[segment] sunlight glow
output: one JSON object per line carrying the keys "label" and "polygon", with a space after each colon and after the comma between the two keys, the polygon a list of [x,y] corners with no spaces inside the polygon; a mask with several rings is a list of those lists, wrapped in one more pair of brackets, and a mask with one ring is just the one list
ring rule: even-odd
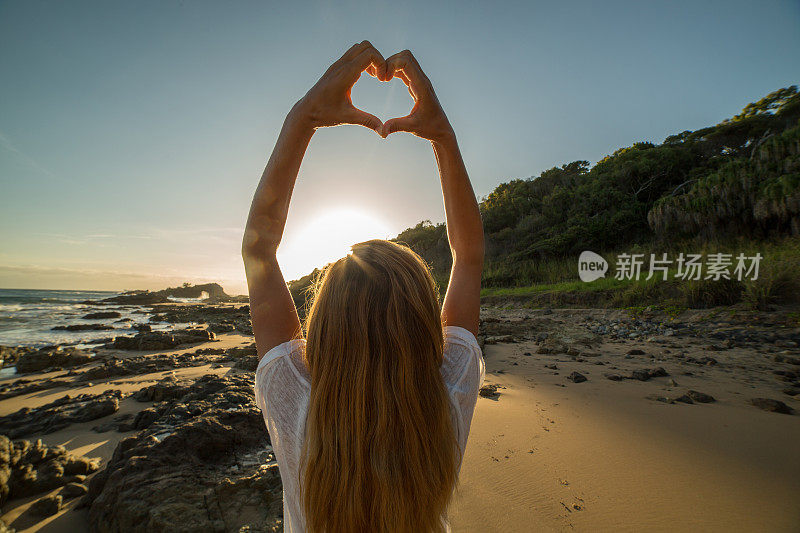
{"label": "sunlight glow", "polygon": [[346,255],[353,244],[376,238],[386,239],[390,237],[390,229],[381,219],[369,213],[356,209],[343,208],[326,211],[307,223],[301,230],[290,236],[286,236],[280,246],[277,255],[284,277],[288,281],[297,279],[309,273],[315,268],[321,267]]}

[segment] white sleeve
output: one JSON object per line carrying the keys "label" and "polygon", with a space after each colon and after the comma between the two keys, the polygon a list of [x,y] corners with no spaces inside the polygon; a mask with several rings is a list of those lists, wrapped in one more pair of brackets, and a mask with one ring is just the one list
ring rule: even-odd
{"label": "white sleeve", "polygon": [[457,436],[461,449],[465,448],[473,414],[479,391],[485,376],[485,363],[480,348],[474,335],[466,329],[455,326],[445,326],[444,331],[445,336],[444,345],[444,359],[442,367],[442,375],[456,412],[458,423]]}

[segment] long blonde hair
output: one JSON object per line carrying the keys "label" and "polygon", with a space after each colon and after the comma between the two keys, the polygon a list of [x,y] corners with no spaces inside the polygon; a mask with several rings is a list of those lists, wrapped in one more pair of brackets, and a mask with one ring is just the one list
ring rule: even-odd
{"label": "long blonde hair", "polygon": [[460,454],[451,420],[449,398],[440,371],[443,355],[443,333],[436,285],[424,261],[408,247],[382,240],[373,240],[352,246],[352,253],[325,268],[316,285],[314,299],[305,322],[307,340],[305,358],[312,378],[300,483],[308,531],[315,533],[391,532],[443,532],[443,519],[456,482]]}

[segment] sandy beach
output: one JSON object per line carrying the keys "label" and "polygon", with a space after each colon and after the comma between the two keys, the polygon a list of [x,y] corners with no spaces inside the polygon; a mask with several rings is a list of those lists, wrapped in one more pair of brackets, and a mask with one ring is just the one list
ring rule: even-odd
{"label": "sandy beach", "polygon": [[[797,398],[783,391],[792,388],[798,348],[791,343],[798,328],[782,325],[782,313],[760,318],[756,328],[744,318],[722,320],[708,311],[691,312],[673,322],[657,318],[633,320],[622,312],[605,310],[485,310],[481,333],[487,370],[484,390],[478,400],[457,492],[450,514],[453,531],[797,531],[800,515],[796,497],[800,492],[800,421]],[[91,429],[125,415],[135,415],[157,404],[129,395],[156,384],[192,383],[204,375],[253,377],[235,358],[253,342],[251,336],[236,332],[220,334],[211,342],[162,351],[97,351],[100,360],[160,357],[169,361],[210,348],[229,358],[223,362],[203,362],[202,355],[192,366],[97,380],[18,395],[0,401],[0,418],[25,407],[38,408],[63,396],[119,390],[123,396],[115,414],[70,425],[53,433],[25,437],[81,455],[101,459],[100,470],[90,475],[86,483],[103,471],[121,440],[138,434],[137,430],[96,432]],[[60,493],[58,488],[30,497],[12,499],[3,506],[2,521],[19,531],[64,532],[90,530],[89,508],[80,506],[81,498],[65,500],[60,511],[50,517],[34,517],[28,510],[38,500]],[[70,372],[65,370],[28,374],[26,380],[77,379],[100,362]],[[795,410],[793,414],[770,412],[752,404],[752,398],[772,398]],[[617,322],[627,328],[624,335],[602,333],[605,325]],[[770,343],[747,341],[760,332],[779,332]],[[705,333],[706,329],[728,332],[721,336],[742,341],[722,343]],[[688,391],[701,401],[685,402]],[[13,375],[3,380],[4,385],[21,378]],[[626,333],[638,328],[646,333]]]}
{"label": "sandy beach", "polygon": [[[678,389],[662,383],[631,381],[620,384],[603,378],[599,371],[559,358],[527,357],[521,354],[532,347],[523,344],[486,347],[487,381],[501,386],[499,399],[479,399],[462,470],[461,488],[452,511],[453,531],[797,531],[800,521],[796,495],[800,493],[800,458],[796,452],[800,436],[800,418],[756,410],[743,401],[742,395],[770,392],[760,388],[741,390],[732,380],[686,377],[675,378],[682,387],[699,388],[718,399],[714,404],[668,404],[644,399],[648,395]],[[564,379],[573,369],[585,374],[589,381],[577,384]],[[543,366],[557,359],[558,375]]]}

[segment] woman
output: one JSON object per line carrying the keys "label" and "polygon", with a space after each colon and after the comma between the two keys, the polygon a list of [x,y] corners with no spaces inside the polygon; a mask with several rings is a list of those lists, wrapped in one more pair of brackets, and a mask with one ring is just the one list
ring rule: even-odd
{"label": "woman", "polygon": [[[284,486],[284,526],[286,531],[339,532],[420,532],[448,530],[445,514],[455,485],[485,365],[475,338],[478,329],[480,280],[483,260],[483,232],[477,203],[451,127],[429,81],[410,52],[405,51],[386,59],[366,40],[347,51],[293,108],[287,117],[253,200],[243,240],[243,253],[249,289],[252,322],[260,359],[255,379],[256,397],[268,427]],[[440,311],[435,283],[424,261],[407,247],[379,239],[355,245],[349,255],[327,266],[317,283],[313,302],[303,328],[276,259],[293,187],[305,151],[316,128],[358,123],[384,136],[402,130],[431,141],[440,172],[453,264],[448,288]],[[384,82],[398,76],[408,87],[416,104],[408,116],[385,122],[352,106],[349,92],[364,70]]]}

